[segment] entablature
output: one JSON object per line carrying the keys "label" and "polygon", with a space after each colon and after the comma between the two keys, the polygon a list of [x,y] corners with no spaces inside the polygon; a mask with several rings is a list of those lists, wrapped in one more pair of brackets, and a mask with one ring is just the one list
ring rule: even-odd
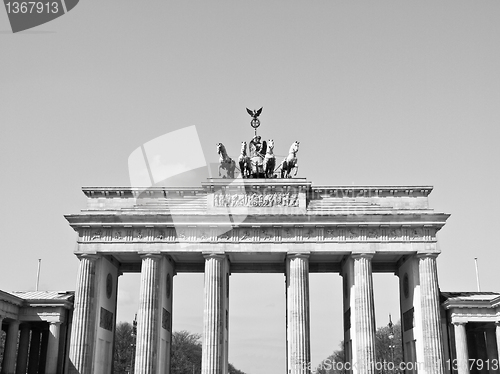
{"label": "entablature", "polygon": [[158,224],[144,225],[117,225],[79,226],[77,230],[79,234],[78,243],[143,243],[164,242],[168,243],[195,242],[243,243],[247,242],[282,243],[296,243],[309,242],[316,243],[339,242],[435,242],[439,226],[426,224],[390,224],[328,225],[316,225],[312,224],[290,225],[284,223],[243,225],[238,227],[233,227],[226,225],[194,224],[196,223],[171,226]]}

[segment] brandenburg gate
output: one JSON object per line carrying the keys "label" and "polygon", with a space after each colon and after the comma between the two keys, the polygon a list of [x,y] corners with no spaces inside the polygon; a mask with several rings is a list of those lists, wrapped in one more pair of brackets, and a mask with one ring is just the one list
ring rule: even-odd
{"label": "brandenburg gate", "polygon": [[65,216],[78,235],[76,253],[80,261],[76,288],[70,348],[70,373],[111,373],[119,275],[126,272],[141,272],[135,364],[135,374],[169,373],[172,329],[172,299],[175,274],[181,272],[205,272],[202,374],[226,374],[228,370],[229,286],[231,273],[283,273],[286,278],[286,311],[287,373],[310,373],[309,272],[337,272],[343,279],[343,320],[346,361],[352,364],[352,373],[375,373],[375,319],[372,272],[391,272],[399,277],[404,358],[406,362],[424,363],[418,373],[439,374],[444,372],[443,344],[436,259],[439,253],[436,243],[436,234],[444,225],[449,215],[436,212],[429,207],[428,197],[432,190],[429,186],[349,186],[315,185],[306,179],[290,178],[212,178],[192,188],[152,187],[145,190],[137,188],[83,188],[89,204],[81,213]]}

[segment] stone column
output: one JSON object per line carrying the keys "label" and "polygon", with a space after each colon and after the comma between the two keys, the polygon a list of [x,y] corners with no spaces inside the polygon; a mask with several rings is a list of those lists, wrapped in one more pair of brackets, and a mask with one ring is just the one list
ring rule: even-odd
{"label": "stone column", "polygon": [[45,374],[46,363],[47,359],[47,355],[49,336],[49,331],[46,327],[42,330],[41,339],[41,345],[39,362],[38,367],[38,374]]}
{"label": "stone column", "polygon": [[[497,346],[495,332],[492,328],[487,328],[485,332],[486,338],[486,339],[487,360],[488,358],[490,363],[494,360],[498,360],[497,351]],[[498,373],[498,367],[495,367],[491,364],[486,368],[489,369],[489,373]]]}
{"label": "stone column", "polygon": [[49,329],[48,343],[47,352],[47,357],[46,361],[45,374],[57,374],[57,369],[59,346],[60,322],[51,322]]}
{"label": "stone column", "polygon": [[464,322],[453,322],[454,327],[455,337],[456,356],[457,362],[458,374],[470,374],[469,365],[469,357],[468,352],[466,330]]}
{"label": "stone column", "polygon": [[495,328],[496,338],[498,359],[500,360],[500,321],[496,321],[498,322],[495,322]]}
{"label": "stone column", "polygon": [[159,267],[161,256],[153,254],[142,255],[141,280],[139,307],[137,319],[137,334],[135,364],[135,374],[152,374],[156,373],[156,360],[158,348],[158,305],[159,291]]}
{"label": "stone column", "polygon": [[31,339],[30,344],[29,355],[28,374],[38,374],[38,367],[40,351],[41,335],[41,331],[36,328],[32,328],[31,333]]}
{"label": "stone column", "polygon": [[16,374],[26,374],[27,367],[28,353],[29,344],[30,336],[30,325],[25,323],[21,325],[20,331],[20,335],[18,351],[16,369]]}
{"label": "stone column", "polygon": [[354,309],[356,345],[358,372],[370,374],[375,373],[375,362],[376,358],[375,347],[375,330],[376,332],[374,305],[372,271],[372,266],[371,262],[373,254],[362,253],[364,254],[353,254],[352,257],[354,262],[353,266],[354,270]]}
{"label": "stone column", "polygon": [[227,365],[222,358],[225,357],[224,350],[224,330],[225,326],[224,321],[224,299],[226,295],[224,284],[226,258],[224,254],[209,254],[205,256],[205,275],[204,298],[204,326],[202,348],[202,361],[201,374],[225,374]]}
{"label": "stone column", "polygon": [[443,343],[440,316],[439,290],[438,283],[436,258],[438,254],[434,253],[424,253],[416,255],[419,260],[420,303],[421,305],[421,323],[423,336],[424,360],[425,372],[428,374],[444,374],[443,349]]}
{"label": "stone column", "polygon": [[2,370],[2,374],[14,374],[15,372],[16,358],[18,338],[19,328],[19,321],[11,321],[9,324],[5,344],[5,348],[3,360]]}
{"label": "stone column", "polygon": [[287,355],[288,373],[296,374],[311,373],[310,337],[310,321],[309,298],[309,254],[289,254],[286,261],[287,281]]}
{"label": "stone column", "polygon": [[95,276],[97,256],[89,255],[81,255],[74,300],[74,306],[69,357],[70,361],[69,368],[69,374],[92,374],[93,350],[95,346],[94,335],[96,315],[95,306]]}

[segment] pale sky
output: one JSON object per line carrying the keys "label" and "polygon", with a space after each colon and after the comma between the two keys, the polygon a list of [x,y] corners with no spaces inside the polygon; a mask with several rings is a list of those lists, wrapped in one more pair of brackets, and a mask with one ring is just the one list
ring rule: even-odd
{"label": "pale sky", "polygon": [[[317,184],[434,185],[430,200],[432,208],[452,215],[438,237],[442,253],[438,260],[440,288],[445,291],[476,291],[474,257],[478,257],[482,291],[500,291],[498,270],[500,248],[495,237],[500,225],[499,183],[500,99],[500,1],[490,1],[254,1],[176,1],[82,0],[71,12],[51,22],[23,33],[11,34],[5,10],[0,10],[0,155],[1,194],[5,197],[0,216],[0,290],[31,290],[35,288],[37,260],[42,257],[41,290],[74,290],[78,261],[73,254],[76,236],[62,215],[77,212],[86,206],[81,186],[129,186],[128,159],[135,149],[155,138],[189,126],[196,126],[207,162],[217,162],[215,143],[224,142],[231,157],[239,155],[241,141],[250,139],[253,134],[245,108],[264,107],[259,134],[275,141],[275,153],[284,156],[293,140],[300,140],[299,175]],[[230,296],[230,363],[249,374],[284,372],[285,365],[285,319],[284,278],[281,274],[265,275],[232,274]],[[336,274],[311,274],[311,341],[314,366],[336,349],[342,337],[341,278]],[[182,273],[174,278],[174,330],[202,331],[203,275]],[[374,274],[377,326],[386,325],[389,313],[399,317],[397,278],[390,274]],[[137,309],[138,275],[125,274],[120,280],[118,320],[131,321]]]}

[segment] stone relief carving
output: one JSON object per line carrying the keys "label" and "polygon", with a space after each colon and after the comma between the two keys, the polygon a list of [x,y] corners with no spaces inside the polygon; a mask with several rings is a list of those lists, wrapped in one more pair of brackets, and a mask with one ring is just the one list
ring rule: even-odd
{"label": "stone relief carving", "polygon": [[331,241],[335,242],[352,241],[422,241],[435,240],[437,229],[426,227],[393,228],[383,227],[371,227],[364,229],[357,227],[342,227],[324,228],[300,227],[262,227],[258,228],[242,227],[225,232],[216,236],[212,236],[207,228],[174,229],[176,228],[154,229],[139,228],[135,229],[122,229],[106,230],[104,235],[102,229],[82,230],[81,241],[118,241],[122,242],[133,241],[159,241],[174,242],[178,240],[185,241],[243,241],[255,241],[270,242],[281,239],[286,242],[295,241]]}
{"label": "stone relief carving", "polygon": [[337,236],[336,229],[327,229],[326,232],[326,239],[331,239]]}
{"label": "stone relief carving", "polygon": [[295,238],[295,236],[294,229],[290,228],[284,228],[283,231],[282,238],[285,240],[290,240],[294,238]]}
{"label": "stone relief carving", "polygon": [[377,230],[375,229],[370,229],[368,230],[366,235],[367,239],[375,239],[379,237],[379,234]]}
{"label": "stone relief carving", "polygon": [[186,230],[181,230],[177,231],[177,238],[180,240],[187,240],[188,237],[187,236]]}
{"label": "stone relief carving", "polygon": [[242,229],[242,234],[240,240],[243,241],[247,241],[252,240],[252,235],[251,230],[247,229],[243,230]]}
{"label": "stone relief carving", "polygon": [[288,192],[284,193],[280,192],[270,193],[263,193],[252,192],[248,193],[228,193],[224,194],[220,193],[215,193],[213,198],[215,207],[299,207],[298,193],[292,193]]}
{"label": "stone relief carving", "polygon": [[314,230],[310,228],[306,229],[305,228],[303,235],[303,240],[310,240],[314,235]]}
{"label": "stone relief carving", "polygon": [[100,240],[102,236],[102,232],[101,230],[97,230],[92,236],[92,240]]}
{"label": "stone relief carving", "polygon": [[230,240],[231,237],[229,233],[228,232],[224,232],[226,233],[223,233],[219,235],[218,234],[218,238],[225,241]]}
{"label": "stone relief carving", "polygon": [[360,234],[359,230],[355,229],[349,229],[347,230],[346,239],[349,240],[355,240],[359,238]]}
{"label": "stone relief carving", "polygon": [[262,229],[260,233],[261,233],[261,239],[264,241],[270,241],[274,239],[274,234],[272,233],[272,229]]}

